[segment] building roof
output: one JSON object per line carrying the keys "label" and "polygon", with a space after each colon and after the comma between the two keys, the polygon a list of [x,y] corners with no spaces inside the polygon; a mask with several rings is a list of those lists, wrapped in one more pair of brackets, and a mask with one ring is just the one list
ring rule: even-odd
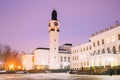
{"label": "building roof", "polygon": [[70,43],[66,43],[63,45],[72,46],[72,44]]}
{"label": "building roof", "polygon": [[49,50],[49,48],[46,48],[40,47],[35,49],[40,49]]}

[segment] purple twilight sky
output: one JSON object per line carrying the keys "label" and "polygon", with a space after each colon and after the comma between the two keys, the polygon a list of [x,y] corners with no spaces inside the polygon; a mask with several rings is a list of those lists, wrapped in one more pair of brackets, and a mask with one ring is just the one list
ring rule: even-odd
{"label": "purple twilight sky", "polygon": [[[24,51],[30,53],[36,48],[39,47],[49,47],[49,40],[48,23],[51,18],[51,13],[54,7],[53,8],[54,0],[0,0],[0,43],[5,45],[9,45],[14,49],[16,49],[20,51]],[[58,16],[58,21],[59,19],[61,23],[60,36],[59,44],[61,45],[65,43],[72,43],[73,45],[77,45],[85,42],[89,40],[89,36],[93,33],[102,29],[106,27],[110,26],[114,24],[116,20],[120,21],[120,0],[55,0],[55,9],[57,10]]]}

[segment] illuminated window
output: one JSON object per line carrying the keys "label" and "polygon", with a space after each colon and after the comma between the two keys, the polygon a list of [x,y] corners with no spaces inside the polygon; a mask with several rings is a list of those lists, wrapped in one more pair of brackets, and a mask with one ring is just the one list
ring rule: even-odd
{"label": "illuminated window", "polygon": [[115,36],[112,36],[112,39],[111,39],[113,43],[115,40]]}
{"label": "illuminated window", "polygon": [[116,52],[116,48],[117,47],[113,46],[113,51],[114,55]]}
{"label": "illuminated window", "polygon": [[104,44],[104,39],[102,39],[102,44]]}
{"label": "illuminated window", "polygon": [[120,40],[120,34],[118,34],[118,40]]}
{"label": "illuminated window", "polygon": [[107,43],[110,43],[110,39],[108,38],[106,38]]}

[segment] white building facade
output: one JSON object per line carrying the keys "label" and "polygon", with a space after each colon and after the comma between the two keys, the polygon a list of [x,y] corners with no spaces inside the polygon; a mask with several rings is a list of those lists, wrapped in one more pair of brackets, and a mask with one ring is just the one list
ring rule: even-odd
{"label": "white building facade", "polygon": [[47,69],[45,70],[52,69],[70,69],[70,64],[71,50],[72,44],[70,44],[68,43],[63,45],[59,47],[59,37],[60,27],[60,23],[57,19],[57,11],[55,10],[53,10],[51,16],[51,20],[49,22],[48,31],[49,29],[50,43],[50,48],[37,48],[34,50],[32,55],[34,56],[34,63],[33,68],[38,69]]}
{"label": "white building facade", "polygon": [[112,67],[116,66],[120,66],[120,59],[119,61],[120,57],[120,25],[117,23],[111,27],[105,28],[106,29],[102,30],[101,31],[96,33],[91,36],[89,42],[73,47],[72,46],[71,53],[72,53],[71,56],[71,66],[70,64],[71,69],[78,70],[83,68],[87,68],[90,69],[92,67],[102,67],[104,68],[109,66]]}

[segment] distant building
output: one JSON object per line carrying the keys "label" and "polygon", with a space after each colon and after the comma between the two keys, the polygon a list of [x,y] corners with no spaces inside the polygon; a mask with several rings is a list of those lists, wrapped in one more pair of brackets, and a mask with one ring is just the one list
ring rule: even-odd
{"label": "distant building", "polygon": [[[48,48],[37,48],[33,51],[34,57],[34,64],[36,67],[36,69],[51,69],[49,68],[50,64],[50,49]],[[64,48],[59,48],[58,52],[59,50],[58,57],[58,63],[54,66],[56,67],[60,67],[57,69],[70,69],[70,62],[71,52],[70,54],[69,50],[68,50],[63,47],[68,47],[70,50],[72,46],[71,44],[69,45],[63,44],[65,45],[60,46]],[[53,57],[55,58],[54,55]],[[52,69],[54,69],[53,67]]]}
{"label": "distant building", "polygon": [[120,59],[119,61],[120,57],[120,26],[118,23],[113,26],[108,28],[106,28],[103,30],[99,32],[97,32],[91,36],[89,42],[87,42],[83,44],[76,46],[72,47],[71,50],[71,69],[78,70],[82,69],[83,68],[87,68],[89,69],[95,67],[104,67],[102,68],[109,67],[120,66]]}
{"label": "distant building", "polygon": [[32,54],[23,54],[22,59],[23,70],[28,70],[33,69],[34,63],[34,59],[33,61],[34,57]]}

